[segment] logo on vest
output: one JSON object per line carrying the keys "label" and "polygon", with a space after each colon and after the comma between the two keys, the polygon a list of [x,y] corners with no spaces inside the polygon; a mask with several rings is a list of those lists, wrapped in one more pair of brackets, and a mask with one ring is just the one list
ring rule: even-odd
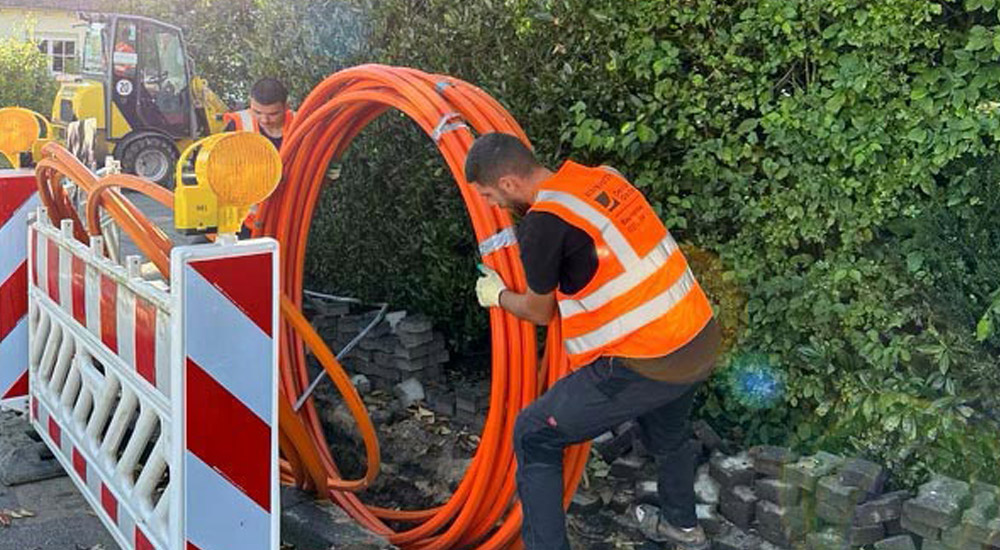
{"label": "logo on vest", "polygon": [[612,197],[606,192],[602,192],[597,195],[593,200],[605,208],[610,212],[612,212],[619,206],[620,202],[616,199]]}

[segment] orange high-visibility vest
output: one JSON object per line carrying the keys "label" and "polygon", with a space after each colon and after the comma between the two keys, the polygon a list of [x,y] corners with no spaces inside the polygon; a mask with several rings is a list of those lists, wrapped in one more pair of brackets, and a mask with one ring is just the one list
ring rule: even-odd
{"label": "orange high-visibility vest", "polygon": [[[226,123],[233,122],[235,131],[249,131],[260,132],[259,123],[248,108],[240,111],[225,113],[222,118]],[[283,137],[288,135],[290,127],[295,116],[295,112],[289,109],[286,109],[282,132]]]}
{"label": "orange high-visibility vest", "polygon": [[564,340],[571,364],[575,368],[589,364],[602,355],[639,358],[653,358],[667,355],[691,341],[713,317],[711,305],[674,240],[640,191],[612,169],[587,167],[567,161],[554,176],[541,184],[530,211],[548,212],[584,231],[594,240],[598,262],[594,277],[584,288],[572,295],[556,292]]}

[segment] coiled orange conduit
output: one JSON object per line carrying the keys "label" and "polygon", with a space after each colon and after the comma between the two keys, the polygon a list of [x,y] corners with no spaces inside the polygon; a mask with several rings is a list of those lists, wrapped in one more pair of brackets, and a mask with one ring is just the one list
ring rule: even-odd
{"label": "coiled orange conduit", "polygon": [[[313,213],[328,165],[341,157],[355,137],[373,120],[392,107],[404,113],[436,141],[438,148],[457,182],[478,243],[513,224],[505,211],[489,206],[464,180],[463,163],[475,133],[504,132],[516,135],[529,144],[523,130],[499,103],[479,89],[463,81],[406,68],[366,65],[337,72],[318,85],[304,102],[281,150],[285,177],[277,192],[262,205],[256,236],[272,236],[281,243],[281,330],[280,437],[283,481],[319,491],[333,500],[364,526],[407,550],[492,549],[519,548],[520,508],[515,499],[512,433],[517,413],[568,370],[557,323],[550,325],[540,372],[537,359],[534,327],[497,308],[490,309],[492,361],[490,410],[478,450],[457,491],[445,505],[429,510],[400,511],[365,505],[356,495],[373,481],[379,467],[378,441],[366,408],[337,360],[301,313],[305,251]],[[169,206],[173,198],[130,177],[96,178],[60,146],[50,145],[38,169],[39,188],[54,224],[65,217],[80,222],[55,176],[67,176],[91,195],[87,214],[89,230],[94,233],[100,205],[104,207],[167,278],[170,240],[113,187],[134,188]],[[344,396],[365,442],[368,467],[364,479],[342,480],[326,440],[312,399],[297,413],[291,406],[308,384],[304,346],[308,346]],[[526,285],[516,245],[494,251],[483,258],[485,263],[497,270],[513,289],[523,291]],[[565,502],[569,502],[587,460],[588,444],[568,449],[564,474]],[[413,523],[412,529],[396,532],[384,521]],[[79,222],[77,238],[85,239]]]}

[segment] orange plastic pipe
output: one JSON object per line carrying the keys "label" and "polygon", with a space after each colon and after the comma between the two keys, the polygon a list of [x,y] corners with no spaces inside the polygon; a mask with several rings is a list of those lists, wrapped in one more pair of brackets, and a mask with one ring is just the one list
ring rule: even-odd
{"label": "orange plastic pipe", "polygon": [[[481,90],[459,80],[402,68],[366,65],[336,73],[317,86],[304,102],[281,150],[285,175],[280,189],[262,206],[256,235],[272,236],[282,243],[282,294],[289,304],[301,309],[304,259],[310,225],[328,165],[342,156],[354,138],[373,120],[390,108],[403,112],[429,135],[435,135],[439,150],[452,173],[468,211],[477,242],[512,224],[506,212],[487,205],[464,180],[463,163],[475,133],[498,131],[515,134],[528,143],[523,131],[500,105]],[[539,370],[533,326],[495,308],[489,312],[493,345],[490,412],[474,460],[451,500],[437,509],[400,511],[365,506],[356,494],[330,486],[329,496],[363,524],[403,548],[424,549],[478,548],[493,549],[515,547],[522,514],[514,498],[512,432],[517,413],[568,370],[556,323],[549,332],[545,365]],[[294,400],[308,384],[303,336],[286,315],[281,332],[281,384],[288,396]],[[319,451],[329,479],[340,477],[311,399],[298,414],[312,440],[306,449],[297,448],[295,453]],[[516,246],[490,253],[483,261],[498,271],[513,289],[525,289],[524,275]],[[587,446],[579,446],[567,451],[564,481],[566,502],[570,499],[587,459]],[[286,479],[297,479],[303,486],[318,486],[322,480],[310,478],[290,461],[286,465]],[[384,523],[389,520],[416,523],[410,530],[394,531]]]}
{"label": "orange plastic pipe", "polygon": [[[282,185],[261,207],[255,236],[274,236],[281,244],[281,299],[279,415],[282,481],[319,492],[333,500],[367,528],[408,550],[497,549],[521,548],[518,536],[522,515],[515,496],[512,433],[517,413],[569,370],[557,322],[549,326],[544,357],[539,366],[534,327],[497,308],[489,310],[492,347],[491,390],[489,414],[474,459],[454,494],[444,505],[426,510],[396,510],[364,505],[357,493],[369,485],[379,470],[380,458],[375,429],[364,405],[339,363],[301,313],[305,252],[313,215],[329,164],[341,157],[361,130],[390,108],[401,111],[434,139],[457,184],[478,243],[513,223],[505,211],[489,206],[464,180],[463,163],[475,133],[504,132],[512,134],[531,145],[513,117],[494,99],[476,87],[456,79],[406,68],[365,65],[335,73],[317,86],[305,100],[280,150],[285,170]],[[100,207],[104,207],[125,232],[157,266],[165,278],[169,276],[167,261],[172,242],[116,189],[123,186],[147,194],[163,204],[173,203],[171,193],[130,176],[109,176],[99,180],[62,147],[50,143],[37,170],[40,195],[54,223],[62,219],[75,219],[80,240],[87,238],[79,218],[57,180],[67,176],[91,196],[86,216],[91,233],[96,230]],[[292,406],[309,382],[305,353],[307,345],[344,397],[365,443],[367,469],[363,479],[346,480],[339,474],[312,398],[297,413]],[[527,285],[516,245],[491,252],[482,260],[498,271],[511,288],[522,291]],[[580,445],[566,451],[564,475],[564,503],[568,505],[586,463],[589,445]],[[410,523],[413,527],[399,532],[390,528],[385,521]]]}

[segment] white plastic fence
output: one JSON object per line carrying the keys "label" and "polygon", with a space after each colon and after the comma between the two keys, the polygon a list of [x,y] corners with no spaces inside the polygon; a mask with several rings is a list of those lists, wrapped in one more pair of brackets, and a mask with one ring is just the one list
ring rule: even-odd
{"label": "white plastic fence", "polygon": [[74,240],[72,221],[53,227],[42,208],[29,231],[29,376],[31,421],[122,548],[141,550],[276,550],[279,545],[279,514],[277,456],[277,243],[269,239],[174,248],[171,257],[171,284],[141,279],[139,257],[129,257],[124,268],[105,258],[102,238],[93,237],[89,247]]}

